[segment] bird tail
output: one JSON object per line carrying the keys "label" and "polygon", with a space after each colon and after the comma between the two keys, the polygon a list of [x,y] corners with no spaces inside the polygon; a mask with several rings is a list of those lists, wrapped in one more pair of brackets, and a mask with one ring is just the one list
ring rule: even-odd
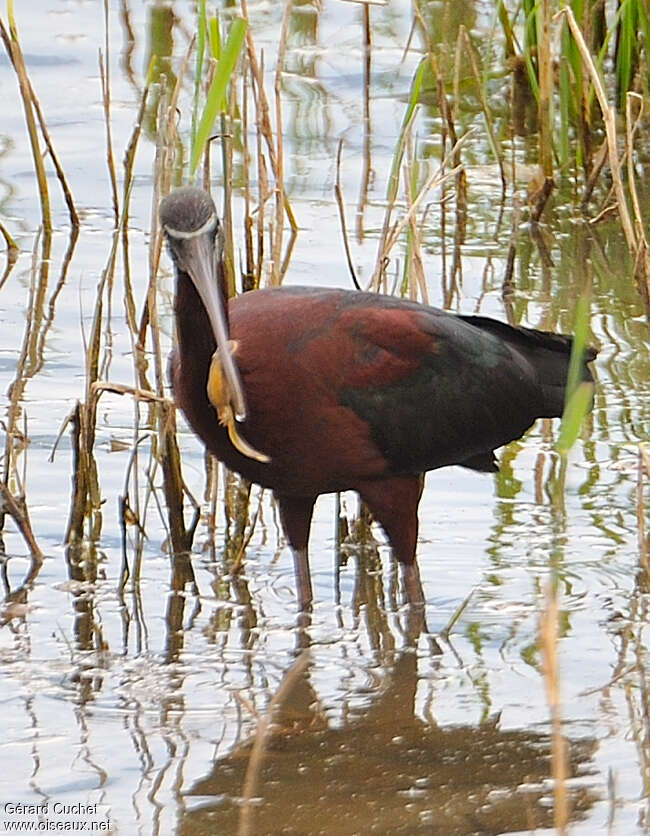
{"label": "bird tail", "polygon": [[[478,316],[463,316],[467,322],[500,338],[525,359],[534,368],[542,399],[540,417],[561,417],[564,409],[573,339],[571,336],[526,328],[522,326],[511,326],[495,320]],[[583,351],[580,366],[580,382],[594,383],[594,379],[588,364],[596,358],[597,350],[588,345]]]}

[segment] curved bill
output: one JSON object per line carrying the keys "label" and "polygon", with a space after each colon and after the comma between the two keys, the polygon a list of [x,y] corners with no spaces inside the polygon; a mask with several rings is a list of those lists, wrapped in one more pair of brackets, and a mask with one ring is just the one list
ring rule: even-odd
{"label": "curved bill", "polygon": [[191,278],[204,305],[209,317],[223,369],[225,382],[235,417],[238,422],[243,422],[247,416],[247,408],[240,375],[230,350],[229,338],[226,316],[223,306],[223,300],[218,280],[215,248],[211,235],[201,234],[183,240],[183,268]]}

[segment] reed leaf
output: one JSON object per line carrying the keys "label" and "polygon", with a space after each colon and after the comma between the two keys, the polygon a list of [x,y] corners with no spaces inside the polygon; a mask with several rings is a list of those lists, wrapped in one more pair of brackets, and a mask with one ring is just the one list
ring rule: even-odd
{"label": "reed leaf", "polygon": [[588,338],[589,322],[589,300],[587,294],[582,294],[576,303],[576,309],[574,335],[566,387],[565,405],[558,439],[555,446],[557,451],[563,456],[570,450],[578,437],[582,423],[591,406],[594,386],[591,382],[581,381],[581,369]]}
{"label": "reed leaf", "polygon": [[537,36],[537,18],[540,13],[537,3],[532,0],[524,0],[523,6],[525,15],[525,45],[523,54],[530,86],[535,99],[539,101],[539,90],[538,67],[536,59],[538,45]]}
{"label": "reed leaf", "polygon": [[506,52],[506,57],[515,56],[517,51],[516,48],[516,40],[508,12],[503,1],[504,0],[499,0],[497,7],[497,15],[502,28],[505,40]]}
{"label": "reed leaf", "polygon": [[560,432],[555,448],[562,455],[566,455],[578,438],[582,422],[590,409],[593,395],[593,383],[583,382],[570,395],[563,414]]}
{"label": "reed leaf", "polygon": [[387,191],[387,200],[392,204],[396,198],[398,186],[400,166],[403,158],[408,130],[415,113],[416,107],[418,103],[424,75],[428,67],[428,61],[425,57],[419,64],[412,81],[410,93],[394,153]]}
{"label": "reed leaf", "polygon": [[575,390],[578,388],[580,380],[580,372],[582,364],[584,351],[587,344],[589,324],[589,301],[583,293],[576,302],[575,315],[574,337],[568,373],[565,403],[566,408]]}
{"label": "reed leaf", "polygon": [[218,18],[214,17],[209,22],[208,32],[211,52],[213,57],[218,61],[221,57],[222,53],[222,48],[221,35]]}
{"label": "reed leaf", "polygon": [[625,92],[629,90],[635,72],[638,59],[637,38],[638,10],[638,3],[624,0],[619,9],[616,55],[616,73],[618,97],[620,102]]}
{"label": "reed leaf", "polygon": [[248,24],[243,18],[236,18],[233,22],[226,42],[215,70],[201,118],[197,129],[190,162],[190,176],[192,179],[206,146],[216,118],[219,112],[223,110],[227,86],[240,54]]}

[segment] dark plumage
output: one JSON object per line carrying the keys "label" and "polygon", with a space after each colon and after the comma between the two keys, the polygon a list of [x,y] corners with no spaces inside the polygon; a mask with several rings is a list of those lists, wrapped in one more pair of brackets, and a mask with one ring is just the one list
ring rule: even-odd
{"label": "dark plumage", "polygon": [[[522,435],[538,417],[556,417],[562,414],[572,338],[508,325],[485,317],[456,315],[395,297],[351,291],[292,287],[254,291],[231,300],[225,310],[218,221],[212,200],[203,191],[190,187],[175,191],[161,203],[161,220],[177,270],[176,313],[178,345],[170,366],[175,397],[193,429],[218,458],[250,480],[275,490],[286,534],[294,550],[300,603],[303,608],[312,600],[306,549],[313,505],[318,494],[347,489],[357,490],[386,531],[395,555],[403,565],[407,597],[412,603],[423,600],[415,558],[418,505],[424,471],[455,464],[486,472],[497,468],[493,450]],[[210,365],[217,343],[225,382],[222,390],[234,413],[245,417],[233,430],[271,461],[259,461],[237,451],[206,394]],[[581,367],[582,380],[593,381],[586,363],[596,356],[590,348]],[[235,343],[233,368],[229,368],[228,336]]]}

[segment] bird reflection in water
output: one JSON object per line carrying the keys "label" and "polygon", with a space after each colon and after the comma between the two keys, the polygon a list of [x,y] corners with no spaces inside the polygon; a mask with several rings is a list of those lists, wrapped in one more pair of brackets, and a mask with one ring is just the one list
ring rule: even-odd
{"label": "bird reflection in water", "polygon": [[[528,730],[501,729],[498,718],[475,725],[439,726],[416,715],[416,694],[419,682],[417,653],[409,650],[395,655],[393,664],[366,672],[381,684],[370,692],[347,696],[352,704],[335,723],[328,723],[310,679],[310,667],[303,665],[283,703],[275,713],[275,724],[267,739],[255,783],[248,832],[259,834],[306,834],[411,833],[444,834],[505,833],[553,827],[553,808],[548,804],[551,743],[549,735]],[[243,791],[256,736],[214,761],[209,775],[196,782],[185,797],[186,810],[179,831],[184,836],[207,833],[232,834],[242,832]],[[569,743],[569,776],[586,776],[596,771],[591,759],[596,746],[595,740],[585,738]],[[568,791],[573,821],[583,818],[598,796],[582,782]]]}

